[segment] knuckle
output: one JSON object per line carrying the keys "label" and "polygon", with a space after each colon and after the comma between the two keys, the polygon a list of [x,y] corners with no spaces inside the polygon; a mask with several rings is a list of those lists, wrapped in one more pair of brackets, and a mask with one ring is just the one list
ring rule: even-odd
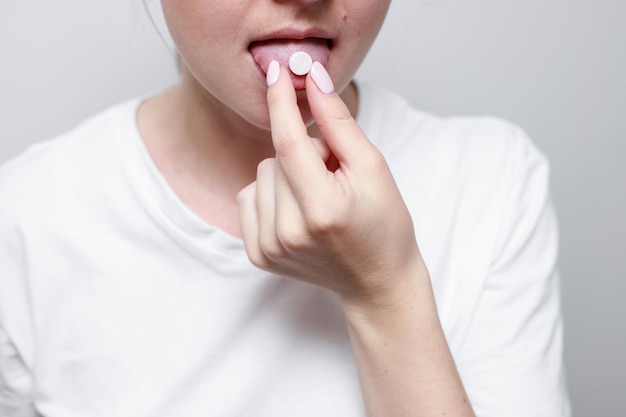
{"label": "knuckle", "polygon": [[329,102],[328,111],[324,113],[326,114],[330,121],[343,121],[354,122],[354,119],[348,107],[340,100]]}
{"label": "knuckle", "polygon": [[342,222],[338,218],[332,211],[320,210],[313,210],[307,218],[307,229],[311,235],[317,238],[323,238],[336,233],[340,232],[343,228]]}
{"label": "knuckle", "polygon": [[339,127],[343,125],[349,126],[357,124],[355,120],[350,113],[346,110],[340,110],[329,115],[317,121],[318,127],[323,130],[332,126]]}
{"label": "knuckle", "polygon": [[257,167],[257,177],[263,176],[266,173],[273,172],[275,168],[275,158],[266,158],[259,163]]}
{"label": "knuckle", "polygon": [[277,155],[285,156],[290,154],[297,144],[297,138],[295,134],[290,132],[286,132],[274,135],[274,147]]}
{"label": "knuckle", "polygon": [[254,249],[246,248],[247,255],[252,265],[256,266],[257,268],[266,269],[270,268],[270,263],[268,259],[264,256],[262,251],[258,247]]}
{"label": "knuckle", "polygon": [[279,241],[279,240],[274,237],[261,237],[259,240],[259,244],[260,250],[264,258],[274,261],[279,260],[285,257],[286,253],[284,248]]}
{"label": "knuckle", "polygon": [[355,121],[352,115],[348,109],[346,108],[342,108],[331,115],[331,120],[336,122],[343,123],[355,123]]}
{"label": "knuckle", "polygon": [[306,233],[301,228],[290,225],[282,225],[277,230],[278,237],[282,245],[287,251],[296,252],[303,252],[310,248],[310,240]]}
{"label": "knuckle", "polygon": [[238,192],[236,196],[236,201],[239,207],[243,207],[248,204],[252,201],[254,201],[254,197],[256,194],[256,182],[253,182]]}
{"label": "knuckle", "polygon": [[332,237],[337,237],[349,233],[349,229],[353,227],[356,221],[355,214],[359,210],[358,203],[359,197],[357,193],[347,191],[342,194],[322,201],[318,201],[316,205],[311,204],[305,215],[305,220],[308,233],[316,240],[327,240]]}

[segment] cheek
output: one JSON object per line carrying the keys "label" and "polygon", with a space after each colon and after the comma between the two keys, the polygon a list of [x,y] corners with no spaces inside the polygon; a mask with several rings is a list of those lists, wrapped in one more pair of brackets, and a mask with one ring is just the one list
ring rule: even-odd
{"label": "cheek", "polygon": [[189,71],[185,75],[195,80],[192,84],[199,88],[213,109],[223,114],[234,112],[250,123],[259,127],[265,127],[268,122],[264,80],[260,75],[244,47],[238,48],[237,36],[241,21],[232,9],[231,2],[188,0],[163,0],[163,10],[167,23],[180,55]]}
{"label": "cheek", "polygon": [[179,50],[190,53],[194,50],[201,50],[226,44],[234,38],[241,19],[229,4],[231,2],[198,0],[162,0],[163,13],[170,32]]}
{"label": "cheek", "polygon": [[383,23],[390,5],[390,1],[368,0],[364,2],[363,7],[358,9],[355,17],[355,21],[357,26],[358,36],[363,38],[364,42],[368,42],[368,48],[376,37]]}
{"label": "cheek", "polygon": [[[344,26],[345,40],[340,49],[338,47],[337,66],[342,67],[347,70],[348,76],[344,79],[336,79],[337,87],[341,89],[348,83],[362,62],[374,41],[386,16],[390,1],[378,0],[361,0],[358,5],[346,10],[343,17],[342,22]],[[331,71],[338,68],[330,68]]]}

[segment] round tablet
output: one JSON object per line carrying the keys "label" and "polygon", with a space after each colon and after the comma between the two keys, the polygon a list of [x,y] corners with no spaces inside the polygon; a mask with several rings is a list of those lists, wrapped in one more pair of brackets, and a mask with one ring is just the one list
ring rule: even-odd
{"label": "round tablet", "polygon": [[294,74],[302,76],[307,74],[310,72],[312,65],[312,60],[311,56],[307,53],[303,51],[296,51],[290,56],[289,61],[289,68]]}

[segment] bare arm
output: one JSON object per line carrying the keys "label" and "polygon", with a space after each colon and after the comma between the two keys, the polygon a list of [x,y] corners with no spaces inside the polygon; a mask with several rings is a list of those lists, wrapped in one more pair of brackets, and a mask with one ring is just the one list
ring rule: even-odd
{"label": "bare arm", "polygon": [[[330,80],[323,68],[316,66],[307,79],[307,98],[314,118],[324,138],[327,149],[322,149],[308,136],[298,108],[294,89],[285,70],[281,68],[279,77],[268,89],[268,99],[276,158],[260,163],[256,181],[244,189],[239,196],[242,232],[248,256],[255,265],[272,272],[318,285],[333,291],[340,299],[346,315],[366,405],[370,416],[473,416],[438,319],[429,276],[416,243],[411,218],[383,157],[364,135],[337,94],[327,89],[324,93],[317,85],[329,85]],[[332,155],[333,167],[328,165],[328,155]]]}
{"label": "bare arm", "polygon": [[418,267],[412,274],[414,286],[406,289],[403,297],[393,305],[375,306],[355,306],[343,302],[348,322],[351,341],[359,372],[361,384],[369,415],[374,416],[470,416],[474,415],[462,385],[440,324],[427,271]]}

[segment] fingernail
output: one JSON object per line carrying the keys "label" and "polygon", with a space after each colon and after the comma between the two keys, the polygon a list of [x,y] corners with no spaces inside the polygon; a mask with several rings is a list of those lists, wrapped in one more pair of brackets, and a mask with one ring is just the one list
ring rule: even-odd
{"label": "fingernail", "polygon": [[280,66],[278,62],[274,60],[270,62],[270,63],[267,70],[266,77],[267,86],[270,87],[276,83],[278,81],[280,73]]}
{"label": "fingernail", "polygon": [[332,81],[328,73],[322,64],[317,61],[313,63],[310,73],[312,78],[319,89],[325,94],[330,94],[334,92],[334,86]]}

